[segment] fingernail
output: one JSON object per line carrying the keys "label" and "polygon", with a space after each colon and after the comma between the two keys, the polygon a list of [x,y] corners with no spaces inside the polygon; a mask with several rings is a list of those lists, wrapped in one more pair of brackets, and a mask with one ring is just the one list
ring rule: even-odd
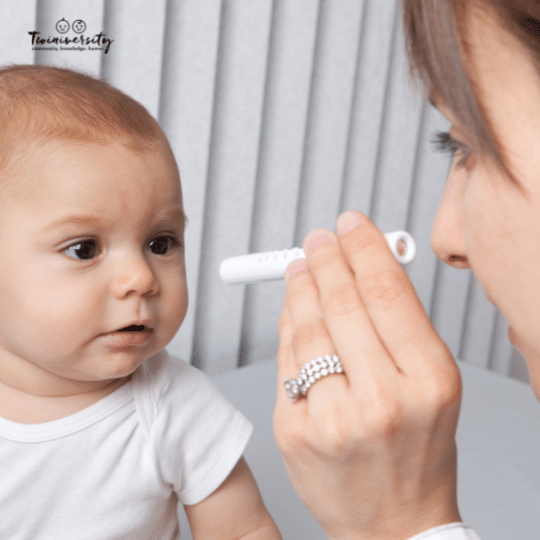
{"label": "fingernail", "polygon": [[351,231],[357,227],[360,222],[360,218],[357,212],[350,211],[346,211],[340,215],[337,221],[336,227],[338,234],[343,235]]}
{"label": "fingernail", "polygon": [[290,263],[287,268],[285,274],[285,279],[286,281],[299,272],[306,269],[307,267],[306,259],[302,258],[303,259],[298,259]]}
{"label": "fingernail", "polygon": [[307,253],[313,251],[317,247],[325,243],[329,242],[331,239],[329,235],[326,231],[320,230],[314,230],[309,233],[306,237],[304,241],[304,249]]}

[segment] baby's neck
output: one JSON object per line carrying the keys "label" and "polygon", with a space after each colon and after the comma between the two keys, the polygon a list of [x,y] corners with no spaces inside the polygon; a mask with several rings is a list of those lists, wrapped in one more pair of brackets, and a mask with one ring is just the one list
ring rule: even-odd
{"label": "baby's neck", "polygon": [[113,380],[110,384],[100,389],[80,394],[64,396],[40,396],[27,393],[0,382],[0,416],[10,421],[23,424],[37,424],[54,421],[76,413],[90,406],[109,395],[129,380],[130,376]]}

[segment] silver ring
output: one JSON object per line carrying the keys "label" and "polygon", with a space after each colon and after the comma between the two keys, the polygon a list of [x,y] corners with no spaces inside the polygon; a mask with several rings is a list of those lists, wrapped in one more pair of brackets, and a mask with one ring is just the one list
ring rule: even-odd
{"label": "silver ring", "polygon": [[306,395],[309,388],[318,380],[328,375],[339,373],[343,373],[343,367],[337,355],[327,355],[312,360],[304,365],[300,371],[297,379],[285,379],[284,384],[288,396],[291,402],[295,402],[301,397]]}

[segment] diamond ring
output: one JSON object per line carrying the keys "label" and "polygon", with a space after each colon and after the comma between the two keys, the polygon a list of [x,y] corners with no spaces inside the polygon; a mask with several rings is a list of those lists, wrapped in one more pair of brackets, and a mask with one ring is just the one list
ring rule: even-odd
{"label": "diamond ring", "polygon": [[308,362],[303,366],[298,375],[298,379],[285,379],[284,384],[287,394],[291,402],[295,402],[301,397],[306,395],[309,388],[318,380],[328,375],[339,373],[343,373],[343,367],[337,355],[327,355],[323,357],[319,357]]}

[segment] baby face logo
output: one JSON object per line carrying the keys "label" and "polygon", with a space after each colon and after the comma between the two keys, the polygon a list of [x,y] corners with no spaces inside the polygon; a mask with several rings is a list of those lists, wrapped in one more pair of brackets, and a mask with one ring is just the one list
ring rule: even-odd
{"label": "baby face logo", "polygon": [[79,34],[83,33],[86,29],[86,24],[83,20],[79,19],[75,20],[72,24],[72,28],[75,32]]}
{"label": "baby face logo", "polygon": [[68,21],[63,18],[57,22],[56,25],[56,29],[59,33],[64,34],[68,32],[70,27],[70,25]]}

